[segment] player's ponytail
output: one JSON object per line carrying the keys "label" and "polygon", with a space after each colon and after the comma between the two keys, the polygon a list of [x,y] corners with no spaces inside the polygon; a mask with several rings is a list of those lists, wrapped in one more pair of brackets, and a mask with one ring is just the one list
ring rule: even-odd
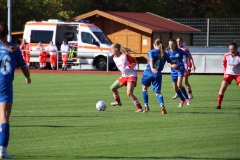
{"label": "player's ponytail", "polygon": [[157,45],[160,51],[161,58],[164,60],[165,60],[165,57],[164,48],[162,44],[161,39],[157,38],[154,43],[156,44],[154,45]]}
{"label": "player's ponytail", "polygon": [[5,46],[12,52],[16,50],[18,47],[11,46],[4,40],[6,37],[8,33],[8,29],[7,25],[3,22],[0,22],[0,42]]}

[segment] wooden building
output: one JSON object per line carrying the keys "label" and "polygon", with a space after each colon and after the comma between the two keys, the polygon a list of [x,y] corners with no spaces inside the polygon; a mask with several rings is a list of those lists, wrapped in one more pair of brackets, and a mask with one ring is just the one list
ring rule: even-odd
{"label": "wooden building", "polygon": [[[163,39],[163,43],[166,47],[169,39],[178,37],[182,37],[185,45],[191,46],[193,41],[193,33],[200,32],[200,30],[187,26],[154,14],[148,12],[144,13],[140,12],[123,12],[105,11],[95,10],[90,12],[80,15],[69,20],[69,21],[82,20],[88,20],[98,26],[105,34],[111,41],[113,43],[119,43],[124,46],[131,48],[136,54],[132,54],[132,56],[137,57],[145,57],[149,50],[152,49],[153,40],[161,36]],[[143,63],[147,61],[145,61],[145,59]]]}

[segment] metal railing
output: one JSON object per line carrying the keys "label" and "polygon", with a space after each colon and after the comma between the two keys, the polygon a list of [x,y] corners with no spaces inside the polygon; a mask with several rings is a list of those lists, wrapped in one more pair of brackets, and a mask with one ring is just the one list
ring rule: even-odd
{"label": "metal railing", "polygon": [[193,46],[225,46],[229,44],[230,42],[235,41],[240,42],[240,18],[211,18],[207,19],[203,18],[169,18],[172,20],[183,24],[197,29],[201,30],[201,32],[193,34]]}

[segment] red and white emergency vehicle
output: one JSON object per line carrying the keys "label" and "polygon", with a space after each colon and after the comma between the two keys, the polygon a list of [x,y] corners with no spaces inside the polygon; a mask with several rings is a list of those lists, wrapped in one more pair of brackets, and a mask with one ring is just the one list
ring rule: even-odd
{"label": "red and white emergency vehicle", "polygon": [[36,51],[39,42],[43,42],[42,43],[46,49],[49,44],[51,40],[58,48],[59,52],[59,64],[61,65],[60,49],[63,39],[69,44],[70,48],[75,49],[74,54],[71,53],[71,57],[69,59],[68,63],[76,62],[77,58],[79,63],[84,64],[91,64],[95,68],[99,70],[107,70],[107,61],[108,63],[108,70],[115,69],[115,65],[112,58],[112,53],[110,52],[110,48],[111,42],[97,26],[86,21],[81,20],[74,22],[64,22],[60,20],[50,19],[51,20],[38,22],[39,21],[30,21],[25,24],[23,39],[25,39],[27,43],[29,43],[31,48],[30,55],[31,56],[30,61],[32,66],[38,66],[39,60],[39,51]]}

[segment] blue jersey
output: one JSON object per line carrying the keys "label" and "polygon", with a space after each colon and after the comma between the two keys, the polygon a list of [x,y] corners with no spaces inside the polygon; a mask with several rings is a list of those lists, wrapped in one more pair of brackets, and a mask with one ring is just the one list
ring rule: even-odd
{"label": "blue jersey", "polygon": [[[153,59],[153,68],[157,69],[160,73],[162,71],[166,62],[167,60],[167,62],[171,62],[172,61],[166,53],[165,56],[165,60],[161,59],[160,50],[156,49],[153,49],[149,51],[148,56],[149,59]],[[149,65],[148,63],[146,70],[150,70],[151,71],[150,63]]]}
{"label": "blue jersey", "polygon": [[146,69],[144,70],[142,80],[142,85],[148,87],[152,84],[152,88],[153,92],[159,92],[161,91],[162,75],[161,71],[162,71],[166,62],[171,62],[171,60],[167,54],[165,54],[165,60],[161,59],[160,50],[154,49],[149,51],[148,56],[149,59],[153,59],[153,68],[157,69],[158,71],[157,73],[153,73],[151,70],[150,64],[148,64]]}
{"label": "blue jersey", "polygon": [[[0,42],[0,102],[3,102],[12,103],[13,97],[13,91],[12,84],[14,77],[14,72],[17,64],[21,67],[25,66],[26,64],[23,59],[21,52],[19,48],[15,51],[14,52],[10,52],[9,49]],[[9,43],[10,46],[16,46],[10,43]]]}
{"label": "blue jersey", "polygon": [[[21,52],[19,48],[15,51],[14,52],[10,52],[9,49],[0,42],[0,84],[4,84],[6,81],[9,82],[11,81],[12,82],[14,78],[14,72],[17,64],[21,67],[25,66],[26,64],[23,59]],[[16,45],[9,43],[10,46],[16,46]]]}
{"label": "blue jersey", "polygon": [[171,51],[170,49],[165,51],[170,58],[173,62],[173,63],[177,65],[177,68],[173,69],[175,68],[171,68],[171,72],[173,72],[179,70],[185,70],[184,64],[183,61],[183,56],[185,55],[187,58],[189,55],[189,54],[181,49],[177,48],[177,50],[175,51]]}

